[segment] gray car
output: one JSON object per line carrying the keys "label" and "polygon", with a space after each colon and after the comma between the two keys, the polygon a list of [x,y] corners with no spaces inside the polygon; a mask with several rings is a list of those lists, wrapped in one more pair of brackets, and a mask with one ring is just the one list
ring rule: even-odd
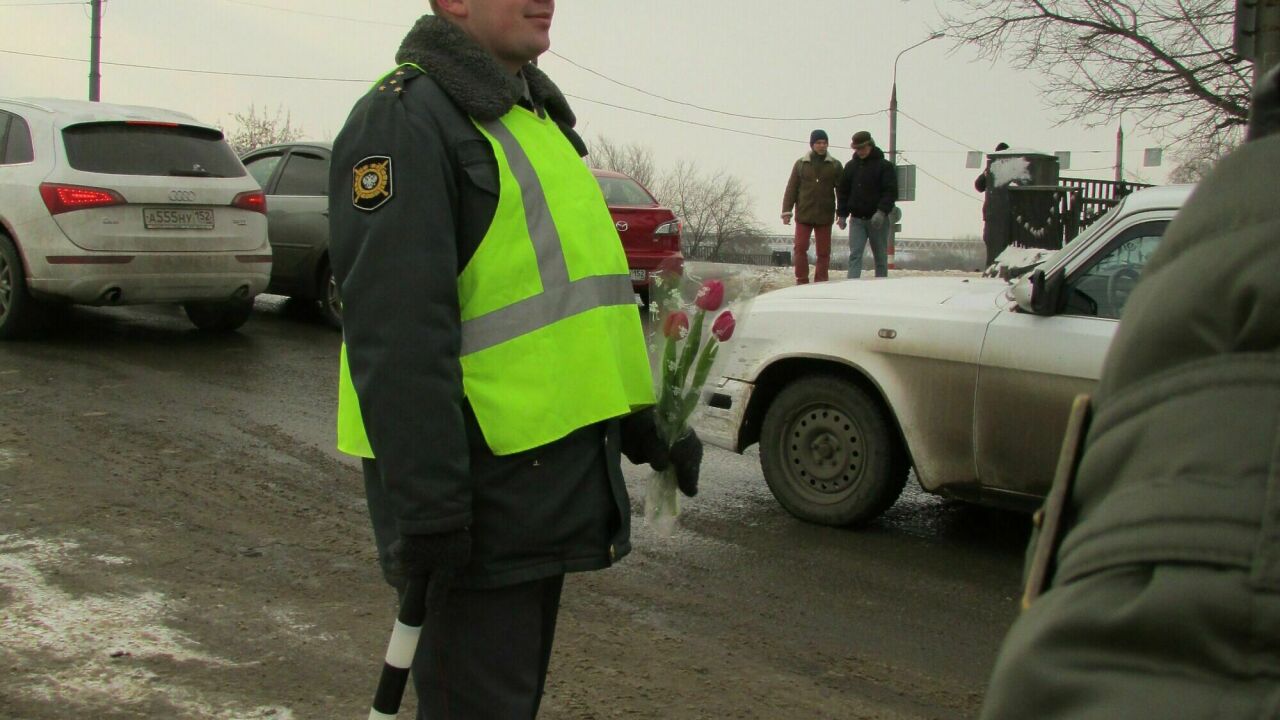
{"label": "gray car", "polygon": [[245,154],[242,158],[244,165],[266,193],[268,228],[273,254],[272,272],[267,292],[317,302],[324,320],[335,327],[341,327],[342,304],[329,264],[328,193],[328,175],[332,145],[328,142],[299,141],[262,147]]}

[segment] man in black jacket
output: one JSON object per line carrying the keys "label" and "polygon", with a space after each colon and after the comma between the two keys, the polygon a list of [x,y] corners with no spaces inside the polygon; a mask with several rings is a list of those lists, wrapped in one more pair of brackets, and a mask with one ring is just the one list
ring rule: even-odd
{"label": "man in black jacket", "polygon": [[[683,493],[695,494],[702,446],[692,434],[669,448],[656,434],[650,410],[632,413],[641,394],[652,402],[648,363],[620,244],[600,191],[579,157],[586,154],[566,98],[531,61],[548,49],[554,0],[431,0],[434,13],[420,19],[401,44],[395,69],[358,102],[334,144],[330,188],[332,264],[344,301],[344,338],[349,370],[340,389],[339,448],[364,458],[365,487],[379,558],[388,581],[402,589],[407,579],[456,577],[435,638],[423,634],[413,666],[420,706],[447,707],[452,718],[531,718],[537,714],[550,657],[564,573],[606,568],[629,552],[630,508],[619,455],[660,468],[674,465]],[[505,370],[487,360],[487,393],[479,393],[477,365],[483,352],[544,336],[537,352],[503,355]],[[597,343],[597,352],[568,357],[556,338]],[[569,366],[593,368],[578,388],[555,371]],[[520,422],[516,440],[533,440],[515,449],[494,439]],[[540,288],[533,296],[512,295],[511,288]],[[545,411],[529,410],[529,397],[541,402]],[[576,332],[582,321],[600,332]]]}
{"label": "man in black jacket", "polygon": [[894,167],[875,144],[870,133],[866,131],[858,131],[851,137],[854,156],[844,168],[837,189],[839,226],[843,229],[848,225],[850,253],[848,278],[859,278],[862,270],[862,257],[869,240],[874,257],[876,277],[886,277],[888,273],[888,232],[889,216],[897,199],[897,181]]}

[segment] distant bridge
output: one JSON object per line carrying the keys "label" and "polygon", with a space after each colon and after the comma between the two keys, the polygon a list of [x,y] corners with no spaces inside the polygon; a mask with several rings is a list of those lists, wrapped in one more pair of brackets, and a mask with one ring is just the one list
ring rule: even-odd
{"label": "distant bridge", "polygon": [[[895,249],[899,251],[951,251],[964,249],[968,246],[982,246],[980,239],[962,240],[935,238],[912,238],[898,236],[895,241]],[[766,240],[770,250],[791,250],[794,243],[793,235],[768,235]],[[847,248],[847,233],[833,228],[833,246]]]}

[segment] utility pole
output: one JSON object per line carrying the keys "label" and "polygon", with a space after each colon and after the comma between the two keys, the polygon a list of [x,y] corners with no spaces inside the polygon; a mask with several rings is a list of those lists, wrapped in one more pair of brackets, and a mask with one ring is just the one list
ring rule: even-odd
{"label": "utility pole", "polygon": [[1240,57],[1253,61],[1253,81],[1255,85],[1265,72],[1280,61],[1280,0],[1237,0],[1233,49]]}
{"label": "utility pole", "polygon": [[91,26],[91,50],[89,82],[89,101],[94,102],[100,101],[100,83],[101,79],[100,66],[102,9],[103,0],[91,0],[92,15]]}
{"label": "utility pole", "polygon": [[[905,53],[928,42],[944,37],[944,33],[936,32],[928,37],[902,50],[896,55],[893,65],[891,97],[889,108],[889,159],[896,173],[897,149],[897,122],[898,106],[896,77],[898,62]],[[896,240],[896,224],[892,218],[887,218],[888,227],[887,236],[887,251],[890,269],[895,269],[894,259]]]}
{"label": "utility pole", "polygon": [[1123,174],[1124,170],[1123,165],[1124,138],[1122,119],[1117,131],[1116,142],[1115,171],[1115,182],[1119,183],[1123,181]]}

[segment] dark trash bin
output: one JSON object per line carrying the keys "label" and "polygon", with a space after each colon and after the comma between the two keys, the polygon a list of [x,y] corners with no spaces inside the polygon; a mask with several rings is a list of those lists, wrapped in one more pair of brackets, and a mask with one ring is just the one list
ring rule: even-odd
{"label": "dark trash bin", "polygon": [[791,251],[783,250],[774,250],[772,253],[772,265],[776,267],[781,267],[790,266],[792,262],[791,255]]}

